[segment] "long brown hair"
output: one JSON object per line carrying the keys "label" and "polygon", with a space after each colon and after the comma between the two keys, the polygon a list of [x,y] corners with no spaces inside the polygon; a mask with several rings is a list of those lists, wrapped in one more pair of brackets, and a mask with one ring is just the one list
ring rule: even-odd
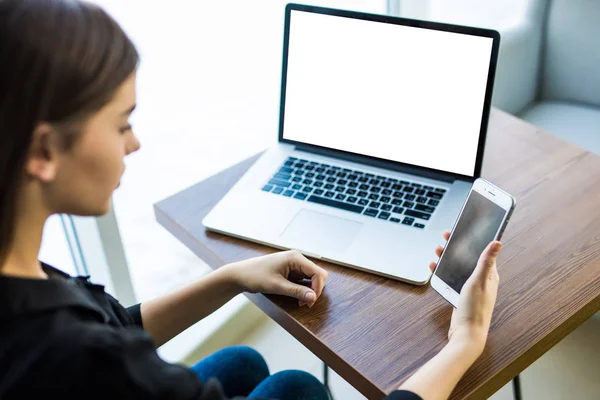
{"label": "long brown hair", "polygon": [[[104,106],[111,98],[116,90],[137,68],[139,56],[133,43],[113,19],[99,7],[77,0],[0,0],[0,263],[4,258],[11,244],[15,223],[16,196],[23,175],[26,159],[35,128],[41,122],[73,127]],[[77,129],[67,129],[64,140],[66,147],[76,139]]]}

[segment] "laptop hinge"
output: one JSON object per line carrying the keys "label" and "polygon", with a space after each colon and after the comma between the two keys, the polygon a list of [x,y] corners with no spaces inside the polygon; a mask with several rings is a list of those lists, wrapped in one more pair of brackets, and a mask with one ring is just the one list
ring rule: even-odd
{"label": "laptop hinge", "polygon": [[371,166],[409,174],[431,179],[452,183],[457,179],[466,179],[468,178],[457,177],[447,173],[444,173],[400,163],[355,154],[351,154],[329,149],[322,148],[309,145],[295,144],[295,149],[299,151],[316,154],[347,161],[355,162]]}

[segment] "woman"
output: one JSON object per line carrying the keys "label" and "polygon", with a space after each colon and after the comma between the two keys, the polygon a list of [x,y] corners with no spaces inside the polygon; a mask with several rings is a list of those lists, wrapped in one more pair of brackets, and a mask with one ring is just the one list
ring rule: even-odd
{"label": "woman", "polygon": [[[73,278],[37,260],[45,219],[56,213],[96,216],[107,213],[110,197],[124,171],[123,158],[141,147],[127,121],[136,104],[135,84],[138,53],[120,27],[100,8],[74,0],[0,0],[0,398],[105,398],[110,397],[184,399],[223,399],[236,396],[282,399],[327,399],[325,389],[314,377],[299,371],[286,371],[270,376],[264,359],[253,350],[242,347],[225,349],[189,368],[166,363],[157,356],[155,349],[242,291],[271,293],[295,297],[301,305],[313,306],[323,291],[328,272],[296,252],[284,252],[228,265],[175,293],[126,309],[85,277]],[[466,370],[483,351],[498,287],[495,259],[501,246],[495,241],[483,253],[477,268],[461,293],[460,305],[453,315],[447,346],[388,398],[392,399],[446,398]],[[298,278],[309,278],[310,288],[293,282]],[[442,247],[435,249],[439,258]]]}

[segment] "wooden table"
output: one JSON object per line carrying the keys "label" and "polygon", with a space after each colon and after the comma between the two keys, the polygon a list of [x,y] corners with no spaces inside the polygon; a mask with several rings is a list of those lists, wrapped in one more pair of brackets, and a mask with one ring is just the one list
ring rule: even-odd
{"label": "wooden table", "polygon": [[[503,239],[504,249],[499,259],[500,289],[488,342],[483,354],[460,382],[451,398],[486,398],[504,385],[600,309],[600,157],[565,142],[513,116],[494,109],[491,114],[482,175],[517,197],[517,206]],[[427,285],[418,287],[319,261],[329,272],[329,279],[322,297],[312,309],[298,307],[296,301],[278,296],[248,295],[248,298],[369,399],[377,399],[392,391],[438,352],[446,343],[451,307]],[[208,232],[202,226],[201,220],[255,160],[255,156],[156,204],[154,213],[161,224],[214,269],[232,262],[273,252],[270,248]]]}

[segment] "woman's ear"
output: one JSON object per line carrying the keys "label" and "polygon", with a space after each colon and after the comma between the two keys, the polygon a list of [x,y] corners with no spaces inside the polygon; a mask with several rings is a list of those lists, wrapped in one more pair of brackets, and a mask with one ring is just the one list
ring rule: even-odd
{"label": "woman's ear", "polygon": [[56,131],[49,123],[40,123],[35,129],[33,135],[28,154],[25,166],[25,171],[28,177],[46,183],[53,181],[56,176],[59,160],[59,156],[61,152],[60,142]]}

